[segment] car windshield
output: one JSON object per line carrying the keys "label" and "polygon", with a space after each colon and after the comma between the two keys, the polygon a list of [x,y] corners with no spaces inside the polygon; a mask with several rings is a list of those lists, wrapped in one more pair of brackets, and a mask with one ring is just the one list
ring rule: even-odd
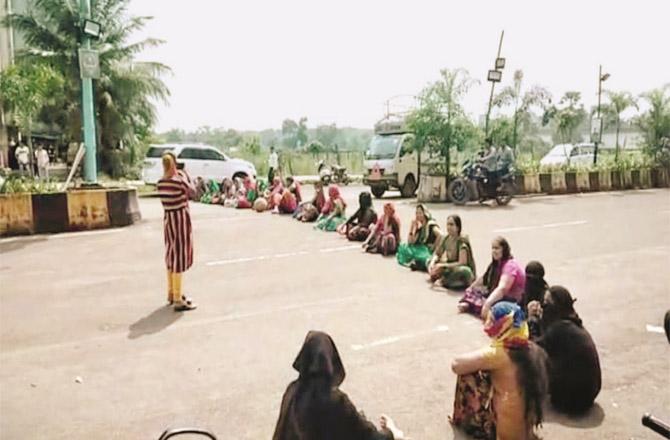
{"label": "car windshield", "polygon": [[162,157],[162,155],[169,151],[171,151],[174,149],[171,147],[163,147],[154,146],[150,147],[146,155],[147,158],[158,158]]}
{"label": "car windshield", "polygon": [[368,148],[367,155],[367,159],[390,159],[395,157],[402,135],[376,135],[371,140]]}

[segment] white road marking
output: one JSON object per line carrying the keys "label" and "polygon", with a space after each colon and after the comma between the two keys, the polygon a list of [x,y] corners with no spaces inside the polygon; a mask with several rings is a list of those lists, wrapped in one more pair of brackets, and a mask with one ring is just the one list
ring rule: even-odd
{"label": "white road marking", "polygon": [[[231,259],[211,261],[206,263],[207,266],[214,266],[236,264],[273,259],[287,258],[297,256],[308,255],[316,251],[300,251],[283,253],[268,255],[263,255],[251,257],[244,257]],[[318,252],[323,253],[341,252],[361,248],[357,245],[351,246],[344,246],[329,248],[319,249]]]}
{"label": "white road marking", "polygon": [[351,345],[351,350],[358,351],[376,347],[390,344],[398,342],[402,340],[412,339],[417,337],[441,332],[445,332],[449,330],[448,326],[444,325],[440,325],[433,329],[421,332],[411,333],[400,335],[391,336],[368,343],[364,344],[357,344]]}
{"label": "white road marking", "polygon": [[550,223],[542,225],[526,226],[496,229],[492,232],[500,233],[522,231],[531,230],[535,229],[552,228],[568,226],[576,226],[586,224],[589,222],[585,220],[579,220],[575,221],[556,223]]}
{"label": "white road marking", "polygon": [[660,326],[656,326],[647,324],[646,327],[647,332],[658,333],[664,334],[665,332],[664,328]]}
{"label": "white road marking", "polygon": [[70,238],[92,236],[123,232],[124,228],[111,228],[113,229],[108,229],[85,231],[59,233],[51,235],[42,234],[14,237],[13,237],[0,240],[0,244],[9,243],[19,241],[35,241]]}
{"label": "white road marking", "polygon": [[331,248],[320,249],[319,252],[324,253],[337,252],[350,250],[357,249],[361,249],[361,245],[352,245],[348,246],[343,246],[339,247]]}

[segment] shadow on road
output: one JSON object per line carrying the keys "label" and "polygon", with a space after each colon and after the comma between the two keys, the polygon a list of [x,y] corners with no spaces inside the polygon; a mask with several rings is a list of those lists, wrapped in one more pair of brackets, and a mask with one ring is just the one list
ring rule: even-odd
{"label": "shadow on road", "polygon": [[584,429],[589,428],[594,428],[600,426],[603,422],[605,418],[605,414],[601,406],[596,402],[588,412],[582,416],[570,416],[557,412],[550,407],[545,407],[545,421],[549,423],[554,423],[574,428],[580,428]]}
{"label": "shadow on road", "polygon": [[139,320],[129,326],[129,330],[128,339],[136,339],[143,336],[153,334],[163,330],[181,318],[183,314],[175,312],[172,307],[165,306],[161,306],[148,315],[139,319]]}
{"label": "shadow on road", "polygon": [[0,253],[4,254],[22,249],[33,244],[47,241],[47,236],[37,236],[35,237],[19,237],[18,239],[11,241],[0,241]]}

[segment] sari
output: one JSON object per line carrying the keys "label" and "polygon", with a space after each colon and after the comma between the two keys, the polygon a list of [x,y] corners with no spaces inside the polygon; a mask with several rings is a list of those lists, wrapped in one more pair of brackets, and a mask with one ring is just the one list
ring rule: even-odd
{"label": "sari", "polygon": [[336,231],[338,227],[346,221],[345,213],[346,209],[346,204],[340,194],[338,186],[330,186],[328,191],[329,193],[329,199],[326,203],[323,209],[320,217],[317,221],[315,228],[325,231],[330,232]]}
{"label": "sari", "polygon": [[441,278],[443,286],[448,289],[459,290],[467,288],[476,278],[476,268],[471,246],[467,236],[459,236],[455,238],[448,235],[441,239],[440,243],[436,246],[434,255],[437,259],[437,264],[454,263],[458,262],[461,250],[467,251],[467,262],[464,266],[460,264],[453,267],[444,267],[437,276],[432,278],[433,282]]}
{"label": "sari", "polygon": [[439,226],[432,216],[430,212],[423,204],[419,204],[416,208],[421,208],[427,220],[425,224],[416,232],[417,236],[414,243],[403,243],[399,245],[396,256],[397,260],[400,265],[411,267],[420,270],[426,270],[429,262],[432,257],[434,248],[439,235]]}

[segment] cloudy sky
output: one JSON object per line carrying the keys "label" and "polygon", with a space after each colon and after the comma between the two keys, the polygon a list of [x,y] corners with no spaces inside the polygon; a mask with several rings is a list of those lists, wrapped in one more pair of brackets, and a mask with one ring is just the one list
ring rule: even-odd
{"label": "cloudy sky", "polygon": [[[485,112],[490,88],[485,75],[493,64],[501,31],[505,31],[502,54],[507,60],[502,85],[510,83],[514,70],[523,69],[525,86],[537,84],[547,87],[557,99],[567,90],[581,91],[586,107],[596,104],[598,64],[612,76],[603,86],[616,90],[627,90],[636,94],[670,82],[670,58],[668,50],[668,23],[670,0],[643,0],[620,2],[593,0],[444,1],[310,0],[132,0],[130,13],[155,17],[138,37],[150,36],[167,40],[162,47],[148,50],[139,58],[164,62],[173,68],[173,76],[165,79],[173,94],[168,105],[159,105],[159,131],[175,128],[194,129],[202,125],[241,129],[279,128],[283,119],[307,116],[309,127],[333,122],[340,126],[369,127],[383,115],[385,100],[398,95],[416,95],[430,81],[437,79],[440,68],[465,68],[481,83],[473,88],[463,103],[473,118]],[[398,98],[395,105],[401,106],[412,99]]]}

